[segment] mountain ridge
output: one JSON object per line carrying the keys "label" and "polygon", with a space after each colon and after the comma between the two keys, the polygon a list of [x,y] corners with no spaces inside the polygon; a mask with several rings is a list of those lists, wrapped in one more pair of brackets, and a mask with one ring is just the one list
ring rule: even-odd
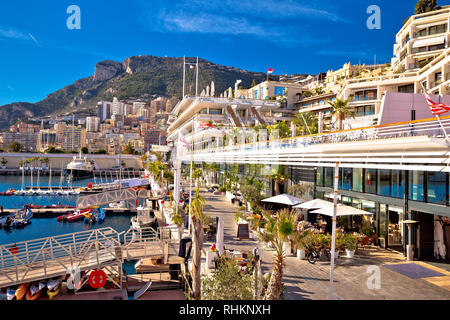
{"label": "mountain ridge", "polygon": [[[121,62],[106,60],[98,62],[93,75],[77,80],[72,84],[49,94],[46,98],[36,103],[18,102],[0,106],[0,129],[4,129],[13,124],[19,119],[60,115],[66,113],[77,113],[83,111],[89,111],[93,113],[98,101],[105,100],[111,102],[114,96],[122,100],[142,99],[149,102],[152,96],[182,97],[183,57],[159,57],[150,55],[130,56]],[[228,87],[233,87],[236,80],[242,80],[241,86],[250,87],[253,80],[260,82],[265,81],[267,76],[265,73],[248,71],[234,67],[216,64],[205,59],[199,59],[199,92],[214,80],[216,93],[225,91]],[[190,71],[187,67],[187,78],[191,81],[185,90],[194,94],[195,86],[195,70]],[[197,58],[186,58],[189,62]],[[277,80],[277,75],[270,78]]]}

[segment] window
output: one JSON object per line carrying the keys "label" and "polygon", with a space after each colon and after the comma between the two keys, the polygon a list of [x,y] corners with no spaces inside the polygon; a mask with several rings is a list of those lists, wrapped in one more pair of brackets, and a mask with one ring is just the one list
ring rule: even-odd
{"label": "window", "polygon": [[354,168],[353,171],[353,179],[352,184],[353,182],[353,186],[352,190],[356,192],[363,192],[363,169],[359,168]]}
{"label": "window", "polygon": [[378,190],[377,194],[381,196],[391,197],[391,189],[390,185],[391,179],[391,171],[389,170],[378,170],[378,182],[377,187],[378,185]]}
{"label": "window", "polygon": [[447,187],[447,173],[439,172],[428,172],[427,199],[429,203],[443,204],[447,204],[447,196],[448,192]]}
{"label": "window", "polygon": [[365,169],[365,192],[367,193],[376,194],[377,190],[376,185],[376,176],[377,170],[375,169]]}
{"label": "window", "polygon": [[322,187],[323,185],[323,172],[324,168],[323,167],[319,167],[318,169],[317,167],[316,176],[316,185]]}
{"label": "window", "polygon": [[430,46],[428,47],[428,51],[433,51],[438,50],[445,49],[445,44],[438,44],[440,45],[436,45]]}
{"label": "window", "polygon": [[392,171],[391,180],[391,188],[392,194],[390,195],[394,198],[404,199],[405,185],[405,176],[404,171],[394,170]]}
{"label": "window", "polygon": [[333,188],[334,176],[334,168],[333,168],[328,167],[324,168],[324,187]]}
{"label": "window", "polygon": [[412,93],[416,92],[414,90],[414,84],[408,84],[410,85],[399,86],[398,88],[398,92],[401,93]]}
{"label": "window", "polygon": [[352,168],[342,168],[343,174],[342,190],[350,191],[352,188]]}
{"label": "window", "polygon": [[223,114],[222,109],[210,109],[209,112],[209,114],[217,115],[221,115]]}
{"label": "window", "polygon": [[424,201],[424,172],[414,171],[410,171],[409,174],[409,197],[411,200],[418,201]]}
{"label": "window", "polygon": [[367,105],[369,106],[364,106],[356,107],[356,111],[357,117],[360,117],[374,115],[375,113],[375,106],[373,105]]}

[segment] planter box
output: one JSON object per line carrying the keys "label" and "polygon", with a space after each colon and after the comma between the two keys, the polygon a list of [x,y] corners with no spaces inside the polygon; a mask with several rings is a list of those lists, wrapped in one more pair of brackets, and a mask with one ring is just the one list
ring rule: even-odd
{"label": "planter box", "polygon": [[346,250],[347,257],[349,258],[353,258],[355,253],[355,250]]}
{"label": "planter box", "polygon": [[307,251],[303,250],[298,249],[297,252],[297,258],[301,260],[305,260],[306,258],[306,252]]}

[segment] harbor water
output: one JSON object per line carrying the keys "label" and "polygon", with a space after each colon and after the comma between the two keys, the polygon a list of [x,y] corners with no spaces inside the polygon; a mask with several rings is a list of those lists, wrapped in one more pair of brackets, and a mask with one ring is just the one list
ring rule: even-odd
{"label": "harbor water", "polygon": [[[31,224],[21,229],[6,229],[0,228],[0,244],[7,244],[59,235],[84,231],[91,229],[110,227],[119,232],[128,230],[130,226],[130,215],[114,214],[116,215],[107,215],[105,221],[101,224],[97,224],[89,225],[82,222],[66,223],[61,223],[56,221],[56,217],[38,217],[34,216],[31,221]],[[0,196],[0,205],[7,209],[20,209],[24,205],[32,203],[43,206],[61,203],[63,205],[75,206],[78,195],[65,196],[53,195],[51,196]],[[0,179],[0,192],[3,192],[11,188],[16,190],[20,190],[22,186],[22,177],[18,176],[2,176]],[[73,187],[86,186],[93,180],[85,180],[73,181]],[[48,186],[49,177],[40,177],[39,186]],[[52,188],[58,189],[60,185],[59,178],[52,177]],[[31,177],[27,176],[24,182],[25,187],[31,186]],[[33,188],[37,190],[37,177],[33,176]],[[62,186],[69,186],[68,182],[64,180]]]}

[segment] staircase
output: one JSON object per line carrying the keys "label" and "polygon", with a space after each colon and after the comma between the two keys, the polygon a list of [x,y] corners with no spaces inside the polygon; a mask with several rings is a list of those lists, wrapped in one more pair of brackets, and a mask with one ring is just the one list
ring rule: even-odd
{"label": "staircase", "polygon": [[255,116],[260,124],[265,125],[266,125],[266,122],[261,115],[257,109],[256,111],[256,108],[252,106],[250,109],[251,111]]}
{"label": "staircase", "polygon": [[235,127],[239,127],[239,128],[243,127],[242,123],[239,119],[239,118],[230,105],[226,107],[226,112],[232,119],[233,123]]}

